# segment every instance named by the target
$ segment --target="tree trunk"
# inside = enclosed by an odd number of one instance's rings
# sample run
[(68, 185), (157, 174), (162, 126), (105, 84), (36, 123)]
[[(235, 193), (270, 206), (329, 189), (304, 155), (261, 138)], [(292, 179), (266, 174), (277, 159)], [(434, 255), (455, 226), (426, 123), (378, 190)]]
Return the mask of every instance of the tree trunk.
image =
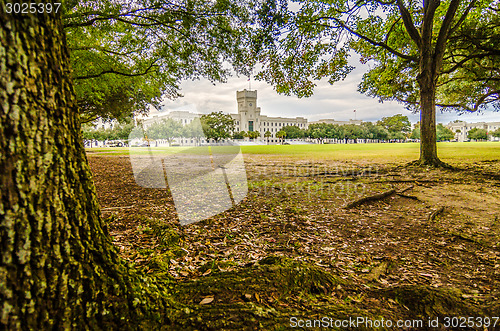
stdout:
[[(0, 13), (0, 194), (0, 329), (107, 329), (121, 327), (129, 328), (151, 320), (156, 308), (164, 310), (163, 301), (152, 293), (164, 293), (147, 280), (139, 277), (119, 259), (101, 217), (82, 141), (78, 116), (68, 65), (68, 57), (60, 17), (54, 14), (7, 14), (3, 9)], [(5, 9), (5, 2), (1, 0), (0, 6)]]
[(436, 85), (437, 77), (434, 63), (430, 51), (422, 51), (422, 58), (420, 62), (420, 75), (418, 76), (418, 80), (420, 91), (420, 105), (421, 109), (420, 114), (420, 129), (421, 133), (420, 146), (420, 157), (419, 162), (421, 165), (442, 166), (445, 164), (437, 157), (436, 128), (436, 108), (435, 104), (436, 90)]

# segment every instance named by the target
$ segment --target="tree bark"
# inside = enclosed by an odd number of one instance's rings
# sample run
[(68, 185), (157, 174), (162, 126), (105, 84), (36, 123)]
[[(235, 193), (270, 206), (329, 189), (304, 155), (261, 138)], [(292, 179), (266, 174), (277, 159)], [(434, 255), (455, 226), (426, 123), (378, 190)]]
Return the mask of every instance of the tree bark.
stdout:
[(437, 76), (435, 58), (432, 56), (431, 45), (424, 44), (422, 48), (419, 68), (420, 72), (417, 78), (420, 90), (420, 105), (421, 109), (420, 114), (420, 157), (419, 162), (421, 165), (440, 166), (445, 164), (437, 157), (436, 127), (436, 107), (435, 103)]
[(68, 66), (68, 56), (60, 16), (55, 14), (6, 14), (5, 2), (1, 0), (0, 25), (0, 229), (0, 329), (109, 329), (121, 327), (132, 328), (136, 325), (146, 326), (153, 320), (166, 323), (164, 314), (157, 314), (159, 308), (164, 311), (165, 305), (158, 293), (163, 293), (160, 288), (138, 275), (119, 258), (101, 218), (94, 186), (83, 146), (74, 94)]
[(420, 149), (420, 158), (419, 162), (423, 165), (439, 165), (441, 162), (437, 155), (436, 130), (436, 121), (435, 98), (435, 84), (422, 82), (420, 85), (420, 103), (421, 107), (420, 118), (420, 128), (421, 132)]

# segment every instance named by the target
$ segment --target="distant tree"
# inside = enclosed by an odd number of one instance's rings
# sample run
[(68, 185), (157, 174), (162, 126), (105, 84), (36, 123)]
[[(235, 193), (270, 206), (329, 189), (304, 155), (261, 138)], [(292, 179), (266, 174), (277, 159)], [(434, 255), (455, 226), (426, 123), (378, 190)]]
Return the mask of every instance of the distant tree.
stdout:
[(204, 134), (200, 120), (196, 119), (197, 120), (193, 120), (187, 124), (185, 124), (181, 131), (183, 137), (194, 139), (198, 144), (200, 141), (200, 139), (204, 138)]
[(446, 127), (441, 123), (439, 123), (436, 128), (437, 132), (436, 130), (437, 141), (447, 141), (452, 140), (455, 138), (455, 134), (453, 131)]
[(235, 132), (232, 137), (234, 139), (244, 139), (245, 135), (245, 132), (243, 131), (241, 132)]
[(307, 130), (306, 131), (306, 136), (310, 138), (316, 139), (320, 141), (327, 137), (328, 133), (329, 126), (325, 123), (316, 123), (309, 125)]
[(389, 137), (389, 139), (398, 140), (404, 140), (408, 137), (407, 136), (405, 133), (401, 132), (390, 132)]
[(385, 140), (389, 138), (389, 133), (387, 129), (380, 125), (375, 125), (371, 122), (365, 122), (361, 125), (366, 129), (366, 134), (365, 139), (370, 139)]
[[(388, 117), (384, 117), (376, 123), (381, 126), (385, 128), (391, 133), (393, 137), (396, 136), (402, 136), (397, 133), (403, 133), (404, 136), (409, 133), (411, 129), (411, 123), (408, 118), (408, 117), (401, 114), (399, 114), (392, 116)], [(390, 138), (393, 139), (400, 139), (398, 138)]]
[(267, 131), (264, 133), (264, 137), (267, 139), (267, 143), (269, 143), (269, 139), (272, 135), (273, 134), (269, 131)]
[(247, 132), (247, 137), (248, 135), (249, 139), (253, 140), (259, 137), (260, 135), (260, 133), (256, 131), (251, 131)]
[(420, 125), (417, 123), (411, 133), (409, 137), (410, 139), (414, 139), (416, 140), (420, 139)]
[(294, 139), (303, 138), (305, 134), (304, 130), (300, 129), (298, 126), (292, 125), (288, 125), (281, 128), (283, 129), (281, 130), (286, 132), (286, 137), (290, 139)]
[(494, 131), (490, 133), (493, 137), (499, 137), (500, 139), (500, 128), (499, 128)]
[(93, 125), (89, 124), (89, 123), (82, 125), (82, 134), (84, 139), (89, 140), (96, 140), (100, 141), (111, 140), (124, 140), (128, 139), (130, 133), (134, 127), (133, 122), (129, 120), (129, 122), (118, 123), (111, 128), (104, 129), (102, 128), (95, 129)]
[(283, 142), (286, 137), (286, 132), (282, 130), (281, 130), (276, 133), (276, 137), (279, 138), (282, 143), (283, 143)]
[(486, 140), (488, 135), (487, 131), (483, 129), (475, 128), (474, 128), (468, 131), (468, 138), (472, 140)]
[(345, 133), (345, 138), (350, 139), (362, 139), (367, 137), (368, 133), (364, 126), (357, 125), (353, 124), (349, 124), (347, 125), (343, 125), (342, 128)]
[(216, 141), (229, 138), (231, 137), (234, 131), (235, 127), (234, 121), (230, 115), (226, 114), (219, 112), (213, 112), (209, 114), (202, 115), (200, 119), (205, 136), (208, 139), (212, 139)]
[(145, 132), (148, 139), (157, 140), (161, 139), (163, 140), (167, 140), (170, 147), (173, 139), (183, 136), (183, 126), (180, 122), (170, 118), (166, 119), (163, 119), (160, 121), (155, 122), (146, 129)]

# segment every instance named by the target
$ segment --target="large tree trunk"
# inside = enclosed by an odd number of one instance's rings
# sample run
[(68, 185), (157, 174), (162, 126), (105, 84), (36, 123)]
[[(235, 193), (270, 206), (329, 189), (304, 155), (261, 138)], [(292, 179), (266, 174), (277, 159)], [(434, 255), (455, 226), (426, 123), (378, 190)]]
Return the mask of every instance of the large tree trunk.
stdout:
[(420, 157), (419, 162), (421, 165), (442, 166), (445, 164), (437, 157), (436, 126), (436, 107), (435, 102), (437, 77), (434, 59), (431, 55), (430, 47), (426, 50), (422, 50), (422, 57), (420, 63), (420, 73), (418, 77), (418, 81), (420, 90), (420, 129), (421, 133), (420, 138)]
[[(119, 259), (101, 220), (96, 196), (80, 134), (80, 126), (68, 66), (68, 58), (59, 14), (7, 14), (3, 8), (0, 13), (0, 195), (0, 329), (31, 329), (35, 330), (59, 328), (116, 328), (121, 324), (129, 328), (151, 318), (155, 307), (162, 308), (162, 301), (155, 297), (146, 280), (141, 279)], [(5, 9), (5, 2), (1, 0), (0, 5)]]
[(441, 161), (439, 159), (437, 155), (436, 132), (436, 121), (435, 98), (435, 88), (432, 86), (420, 86), (420, 103), (421, 107), (420, 116), (420, 128), (421, 132), (420, 149), (420, 163), (424, 165), (439, 165)]

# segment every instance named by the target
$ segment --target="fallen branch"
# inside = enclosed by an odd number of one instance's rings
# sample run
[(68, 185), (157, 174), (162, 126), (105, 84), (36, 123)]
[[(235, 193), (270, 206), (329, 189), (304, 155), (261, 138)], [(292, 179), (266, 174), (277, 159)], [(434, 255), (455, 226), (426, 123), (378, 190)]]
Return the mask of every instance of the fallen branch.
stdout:
[(436, 217), (440, 215), (444, 210), (444, 208), (443, 206), (439, 208), (433, 212), (429, 215), (428, 220), (430, 222), (434, 221)]
[(343, 208), (349, 209), (355, 207), (356, 207), (367, 202), (376, 201), (381, 200), (392, 195), (396, 193), (395, 189), (392, 189), (381, 193), (369, 196), (363, 197), (348, 204)]

